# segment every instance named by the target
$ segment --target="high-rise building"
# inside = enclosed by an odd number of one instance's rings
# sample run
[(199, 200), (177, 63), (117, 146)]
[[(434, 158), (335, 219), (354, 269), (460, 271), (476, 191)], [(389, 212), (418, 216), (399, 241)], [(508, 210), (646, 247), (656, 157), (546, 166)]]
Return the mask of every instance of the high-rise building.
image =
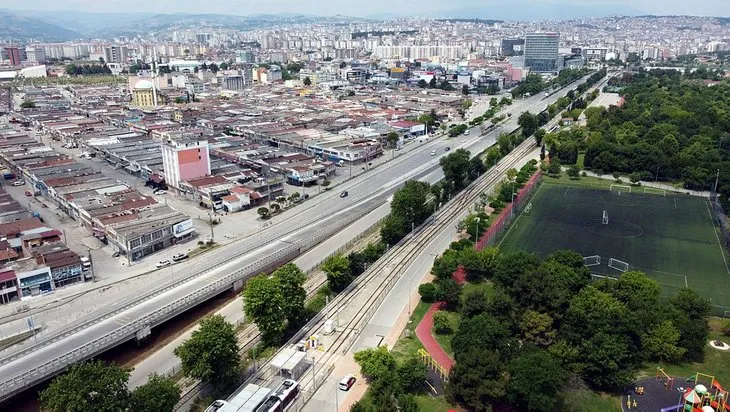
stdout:
[(186, 181), (211, 174), (208, 142), (206, 140), (190, 139), (178, 139), (163, 142), (162, 147), (163, 166), (164, 170), (166, 183), (169, 187), (178, 188), (181, 181)]
[(526, 35), (524, 49), (524, 65), (531, 70), (537, 72), (554, 72), (558, 70), (558, 60), (559, 40), (560, 38), (558, 33), (532, 33)]
[(37, 64), (45, 63), (46, 59), (45, 50), (41, 47), (36, 47), (26, 46), (27, 61), (30, 63)]
[(106, 63), (125, 63), (128, 58), (128, 50), (127, 46), (108, 46), (104, 48), (104, 58)]
[(525, 39), (515, 38), (510, 39), (503, 39), (501, 43), (501, 54), (504, 56), (518, 56), (523, 55), (525, 42)]
[(236, 50), (236, 62), (239, 63), (255, 63), (255, 56), (253, 51), (251, 50)]
[(21, 58), (20, 51), (17, 47), (6, 47), (5, 50), (6, 53), (11, 66), (20, 66), (21, 62)]

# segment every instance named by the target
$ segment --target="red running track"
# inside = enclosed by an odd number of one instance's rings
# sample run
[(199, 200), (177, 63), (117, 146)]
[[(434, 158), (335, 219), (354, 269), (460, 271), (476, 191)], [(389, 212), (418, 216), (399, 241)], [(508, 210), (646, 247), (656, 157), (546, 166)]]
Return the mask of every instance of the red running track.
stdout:
[(426, 350), (436, 362), (448, 372), (454, 364), (454, 361), (448, 356), (435, 339), (431, 332), (433, 327), (433, 316), (435, 312), (441, 308), (441, 302), (437, 302), (432, 305), (419, 323), (416, 328), (416, 335)]

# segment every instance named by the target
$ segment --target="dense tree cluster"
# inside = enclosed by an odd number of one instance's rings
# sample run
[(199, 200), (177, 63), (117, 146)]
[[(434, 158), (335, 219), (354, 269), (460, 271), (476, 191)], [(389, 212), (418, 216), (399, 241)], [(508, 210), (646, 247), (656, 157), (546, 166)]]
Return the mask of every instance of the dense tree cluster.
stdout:
[[(667, 299), (662, 299), (660, 286), (641, 272), (627, 272), (617, 279), (605, 279), (593, 282), (580, 254), (565, 250), (556, 252), (544, 259), (522, 252), (501, 255), (494, 249), (477, 250), (457, 247), (446, 254), (434, 266), (434, 273), (441, 279), (450, 279), (449, 271), (459, 266), (467, 268), (472, 281), (489, 280), (494, 284), (492, 293), (475, 290), (461, 296), (451, 310), (459, 310), (462, 319), (451, 343), (456, 364), (452, 370), (446, 390), (447, 398), (472, 411), (487, 411), (495, 404), (510, 402), (517, 410), (536, 411), (557, 411), (561, 392), (567, 379), (582, 380), (593, 388), (610, 390), (621, 389), (630, 382), (636, 370), (643, 361), (673, 362), (701, 357), (708, 335), (709, 302), (687, 288)], [(436, 298), (444, 297), (437, 290)]]
[(730, 191), (730, 140), (727, 135), (730, 128), (730, 83), (724, 81), (708, 88), (704, 82), (690, 79), (675, 70), (653, 70), (649, 72), (627, 74), (611, 82), (614, 86), (621, 87), (625, 103), (619, 108), (586, 110), (587, 126), (585, 141), (585, 167), (608, 173), (639, 173), (645, 178), (680, 180), (689, 188), (710, 188), (714, 181), (715, 171), (720, 169), (720, 182), (718, 190), (726, 202)]
[(543, 81), (542, 77), (538, 74), (532, 73), (527, 76), (525, 80), (511, 91), (513, 97), (521, 97), (527, 95), (534, 95), (552, 87), (565, 86), (579, 79), (589, 73), (588, 68), (576, 69), (567, 68), (560, 71), (557, 77), (548, 82)]
[(389, 352), (386, 346), (380, 346), (376, 348), (367, 349), (354, 354), (354, 358), (361, 368), (361, 373), (369, 382), (372, 398), (370, 403), (357, 402), (350, 410), (354, 411), (414, 411), (418, 410), (411, 394), (424, 390), (426, 379), (426, 367), (418, 357), (414, 356), (400, 362)]
[(191, 337), (174, 350), (174, 354), (180, 358), (183, 373), (187, 376), (214, 384), (219, 387), (224, 387), (234, 382), (239, 372), (240, 360), (239, 353), (240, 349), (234, 327), (231, 323), (227, 322), (222, 315), (212, 315), (201, 320), (199, 329), (192, 332)]
[(157, 412), (173, 411), (180, 398), (180, 389), (174, 381), (168, 378), (155, 374), (150, 375), (148, 382), (132, 391), (127, 388), (131, 369), (121, 367), (113, 363), (108, 365), (98, 360), (72, 365), (67, 372), (55, 378), (48, 387), (40, 393), (40, 399), (43, 410), (59, 412), (112, 411)]
[(391, 203), (391, 212), (386, 218), (381, 228), (381, 238), (384, 243), (388, 245), (394, 245), (402, 239), (414, 228), (420, 225), (434, 210), (434, 205), (427, 201), (431, 192), (429, 183), (419, 181), (409, 180), (393, 195), (393, 199)]
[(67, 75), (89, 75), (108, 74), (112, 74), (111, 70), (107, 66), (103, 64), (86, 64), (82, 65), (72, 64), (68, 64), (65, 70)]

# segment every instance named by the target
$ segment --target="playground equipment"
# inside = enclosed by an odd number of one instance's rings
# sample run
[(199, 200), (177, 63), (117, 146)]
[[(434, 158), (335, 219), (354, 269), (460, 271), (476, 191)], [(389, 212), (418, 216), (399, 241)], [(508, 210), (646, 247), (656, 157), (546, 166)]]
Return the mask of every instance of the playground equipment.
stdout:
[(668, 390), (672, 390), (674, 386), (674, 377), (669, 376), (661, 367), (657, 366), (656, 375), (656, 380), (661, 380), (664, 384), (665, 388)]
[(681, 410), (688, 412), (720, 412), (725, 411), (730, 412), (730, 404), (727, 403), (728, 393), (714, 377), (710, 375), (699, 373), (687, 379), (686, 382), (694, 382), (694, 388), (689, 388), (681, 395), (679, 403), (683, 406)]
[(419, 356), (424, 364), (438, 374), (439, 377), (443, 382), (447, 382), (449, 373), (446, 369), (437, 363), (425, 349), (422, 348), (418, 350)]

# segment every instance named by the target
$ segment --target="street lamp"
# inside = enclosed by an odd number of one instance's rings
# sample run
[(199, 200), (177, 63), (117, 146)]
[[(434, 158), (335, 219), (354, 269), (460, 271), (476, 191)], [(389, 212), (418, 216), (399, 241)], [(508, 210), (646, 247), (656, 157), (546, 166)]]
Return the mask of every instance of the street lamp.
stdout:
[(479, 241), (479, 238), (478, 233), (479, 233), (478, 229), (480, 221), (480, 219), (481, 218), (477, 217), (475, 219), (476, 224), (475, 233), (475, 243)]

